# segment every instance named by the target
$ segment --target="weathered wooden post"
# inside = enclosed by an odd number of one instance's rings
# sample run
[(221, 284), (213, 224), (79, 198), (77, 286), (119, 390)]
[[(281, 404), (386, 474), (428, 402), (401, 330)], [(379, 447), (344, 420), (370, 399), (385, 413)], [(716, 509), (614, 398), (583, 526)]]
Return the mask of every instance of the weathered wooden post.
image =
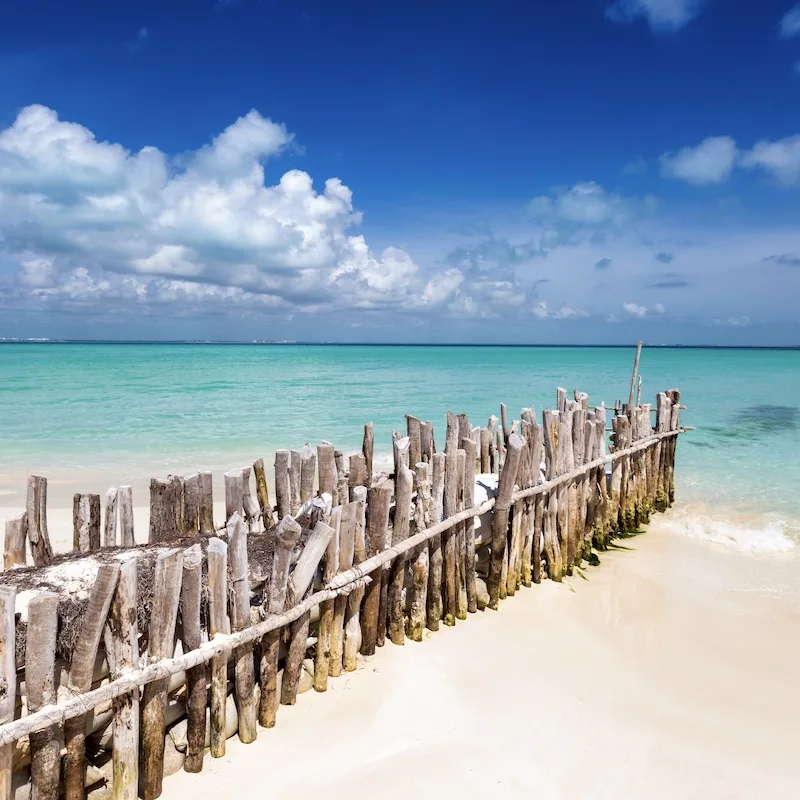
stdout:
[[(361, 649), (362, 641), (360, 611), (366, 587), (360, 584), (347, 595), (343, 652), (343, 662), (345, 670), (354, 671), (357, 666), (357, 656)], [(362, 486), (353, 488), (353, 500), (350, 502), (355, 504), (354, 519), (354, 564), (361, 564), (366, 558), (366, 507), (367, 489)]]
[(4, 571), (17, 566), (24, 566), (26, 562), (27, 512), (23, 512), (17, 516), (5, 521), (4, 556)]
[(488, 584), (489, 598), (489, 606), (496, 610), (500, 596), (502, 567), (505, 554), (511, 501), (512, 496), (523, 445), (521, 438), (516, 434), (511, 434), (508, 439), (506, 456), (503, 469), (500, 475), (492, 520), (492, 545), (491, 560)]
[[(137, 608), (137, 560), (134, 555), (121, 564), (117, 587), (111, 603), (109, 615), (109, 626), (112, 633), (111, 642), (112, 652), (108, 654), (112, 680), (121, 677), (128, 671), (139, 668)], [(113, 771), (113, 800), (138, 800), (138, 753), (140, 720), (139, 687), (130, 692), (114, 699), (112, 767)]]
[[(475, 613), (477, 609), (477, 599), (475, 565), (475, 518), (471, 517), (464, 523), (465, 553), (465, 584), (468, 613)], [(474, 504), (475, 470), (477, 448), (472, 438), (461, 438), (460, 446), (465, 453), (465, 465), (463, 477), (463, 508), (472, 508)]]
[[(151, 664), (174, 655), (174, 640), (182, 577), (183, 552), (175, 548), (159, 554), (156, 560), (154, 583), (154, 597), (149, 630), (148, 659)], [(162, 788), (166, 719), (165, 719), (168, 679), (161, 679), (144, 685), (141, 714), (142, 749), (141, 754), (141, 789), (143, 800), (152, 800), (160, 796)]]
[(198, 474), (198, 519), (199, 533), (206, 536), (212, 536), (215, 530), (213, 508), (213, 477), (211, 471), (203, 471)]
[(73, 550), (84, 552), (89, 552), (100, 548), (101, 542), (100, 527), (101, 523), (100, 496), (95, 494), (74, 494), (73, 499)]
[[(282, 518), (275, 529), (275, 549), (272, 564), (269, 599), (265, 598), (267, 614), (282, 614), (285, 608), (289, 575), (292, 553), (302, 533), (302, 527), (289, 515)], [(270, 728), (275, 726), (278, 704), (277, 679), (281, 630), (277, 629), (266, 634), (261, 641), (260, 679), (261, 691), (259, 710), (259, 723), (264, 727)]]
[[(551, 489), (543, 500), (546, 504), (543, 508), (543, 530), (544, 550), (548, 568), (548, 575), (551, 580), (561, 581), (563, 574), (563, 565), (557, 527), (558, 509), (558, 489)], [(558, 450), (559, 422), (558, 413), (545, 409), (543, 413), (543, 437), (545, 453), (546, 481), (552, 481), (558, 474)]]
[(435, 453), (434, 428), (432, 422), (420, 422), (420, 439), (421, 459), (424, 463), (431, 464)]
[[(120, 563), (104, 563), (99, 566), (72, 658), (68, 682), (69, 691), (76, 696), (90, 691), (94, 668), (100, 641), (104, 631), (112, 601), (117, 587), (120, 571)], [(64, 793), (66, 800), (82, 800), (85, 794), (85, 777), (86, 773), (85, 746), (86, 714), (66, 720), (64, 727), (64, 735), (66, 746), (66, 753), (64, 761)], [(111, 667), (111, 653), (107, 655)]]
[(35, 475), (31, 475), (28, 480), (26, 505), (28, 537), (31, 549), (32, 559), (35, 566), (44, 566), (52, 560), (53, 552), (48, 533), (46, 508), (47, 494), (47, 478)]
[(242, 485), (243, 489), (242, 496), (242, 505), (248, 532), (252, 532), (257, 530), (258, 521), (261, 515), (261, 509), (259, 504), (252, 495), (250, 479), (251, 475), (251, 470), (249, 466), (242, 469)]
[(364, 424), (364, 434), (362, 446), (362, 452), (364, 456), (367, 476), (367, 488), (371, 486), (373, 474), (374, 436), (374, 426), (372, 422)]
[(253, 465), (253, 469), (256, 485), (256, 495), (258, 504), (260, 508), (263, 522), (264, 530), (269, 530), (275, 523), (275, 519), (270, 501), (268, 484), (266, 474), (265, 463), (263, 458), (258, 458)]
[[(462, 521), (457, 524), (455, 529), (456, 545), (456, 604), (455, 617), (459, 620), (466, 620), (468, 612), (466, 581), (466, 522)], [(457, 453), (458, 464), (457, 471), (457, 494), (456, 507), (458, 512), (465, 510), (464, 499), (464, 478), (466, 471), (466, 462), (467, 458), (466, 451), (458, 448)]]
[(184, 537), (194, 537), (198, 535), (200, 531), (200, 502), (201, 494), (200, 477), (198, 473), (193, 473), (182, 478), (183, 492), (183, 510), (182, 519), (183, 523), (181, 534)]
[(300, 488), (303, 456), (301, 452), (292, 449), (291, 454), (289, 477), (291, 499), (290, 510), (292, 515), (297, 515), (301, 507)]
[(349, 498), (351, 502), (354, 500), (354, 490), (358, 487), (366, 487), (368, 483), (366, 464), (366, 460), (361, 452), (350, 456), (349, 461), (349, 473), (348, 477), (349, 493)]
[[(28, 602), (28, 625), (25, 658), (25, 678), (28, 712), (32, 713), (56, 702), (55, 675), (55, 655), (58, 618), (58, 594), (43, 592)], [(44, 800), (59, 800), (60, 759), (60, 750), (57, 725), (30, 734), (32, 796)]]
[[(443, 556), (441, 541), (441, 535), (437, 534), (429, 540), (429, 581), (428, 586), (426, 623), (429, 630), (438, 631), (443, 612), (442, 579)], [(444, 484), (445, 478), (445, 461), (446, 457), (444, 453), (436, 453), (433, 457), (431, 501), (432, 505), (432, 522), (442, 522), (444, 512), (443, 507)]]
[[(302, 601), (311, 589), (318, 565), (322, 559), (335, 532), (333, 528), (320, 520), (309, 536), (289, 581), (289, 588), (287, 593), (291, 598), (290, 607)], [(291, 705), (295, 703), (306, 650), (310, 620), (310, 612), (306, 612), (289, 626), (289, 647), (284, 666), (280, 701), (282, 705)]]
[(183, 506), (183, 496), (181, 480), (176, 476), (170, 476), (167, 480), (151, 479), (150, 484), (150, 509), (149, 542), (153, 544), (157, 543), (174, 542), (181, 535), (183, 528), (182, 518)]
[(131, 547), (135, 546), (133, 504), (132, 489), (130, 485), (119, 486), (118, 494), (120, 543), (123, 547)]
[(235, 515), (243, 517), (244, 476), (242, 469), (234, 469), (224, 473), (225, 503), (225, 518), (226, 524)]
[[(387, 480), (377, 484), (369, 489), (366, 513), (366, 531), (371, 555), (377, 554), (385, 548), (392, 491), (392, 482)], [(382, 568), (379, 568), (370, 573), (371, 581), (366, 589), (361, 619), (361, 631), (362, 635), (361, 652), (364, 656), (374, 655), (378, 639), (379, 614)]]
[[(230, 618), (231, 622), (231, 632), (238, 632), (250, 626), (249, 568), (247, 546), (247, 531), (241, 518), (235, 513), (227, 523), (229, 558), (231, 571), (232, 597)], [(254, 689), (254, 664), (252, 643), (234, 649), (233, 655), (235, 672), (235, 693), (238, 712), (238, 733), (240, 741), (245, 744), (255, 741), (257, 734), (257, 713)]]
[[(406, 554), (401, 554), (394, 559), (390, 569), (388, 593), (388, 636), (395, 645), (404, 645), (405, 634), (402, 601), (402, 592), (405, 582)], [(401, 463), (396, 474), (395, 491), (395, 507), (392, 537), (392, 545), (396, 545), (408, 538), (410, 531), (411, 497), (413, 480), (411, 470)]]
[[(213, 638), (217, 634), (225, 634), (227, 630), (227, 577), (228, 545), (222, 540), (213, 536), (208, 542), (207, 555), (209, 599), (209, 637)], [(213, 758), (225, 756), (225, 743), (227, 683), (227, 654), (222, 653), (211, 659), (210, 680), (210, 751)]]
[(325, 493), (330, 494), (335, 506), (338, 500), (337, 481), (337, 472), (335, 462), (335, 447), (331, 444), (326, 442), (321, 444), (317, 448), (318, 480), (318, 493), (321, 495)]
[(407, 434), (410, 443), (409, 452), (409, 467), (414, 468), (422, 459), (422, 451), (421, 424), (419, 419), (411, 415), (406, 415), (407, 425)]
[(103, 542), (103, 546), (108, 547), (117, 545), (117, 510), (118, 490), (112, 487), (107, 490), (106, 495), (105, 518)]
[[(340, 516), (338, 520), (338, 545), (338, 571), (345, 571), (350, 569), (354, 562), (354, 557), (357, 503), (348, 501), (341, 506)], [(343, 667), (345, 615), (348, 599), (346, 595), (339, 595), (334, 599), (330, 650), (329, 675), (333, 677), (340, 677)]]
[(300, 491), (300, 502), (301, 506), (310, 501), (314, 495), (314, 484), (316, 468), (316, 456), (312, 448), (307, 444), (305, 444), (302, 451), (301, 456)]
[[(322, 692), (326, 691), (333, 649), (332, 640), (334, 633), (334, 598), (322, 602), (319, 607), (320, 615), (318, 630), (313, 686), (315, 691)], [(336, 574), (339, 568), (339, 551), (343, 509), (340, 505), (332, 510), (330, 518), (330, 526), (334, 532), (330, 539), (323, 561), (323, 585), (327, 585)], [(323, 485), (323, 476), (322, 469), (323, 459), (320, 453), (320, 489)], [(335, 476), (331, 475), (325, 479), (325, 485), (335, 481)], [(341, 655), (338, 662), (341, 670)], [(333, 465), (333, 459), (331, 454), (331, 465)]]
[(290, 515), (292, 503), (289, 462), (290, 456), (290, 451), (286, 450), (277, 450), (275, 457), (275, 475), (277, 516), (281, 520)]
[[(408, 626), (408, 637), (413, 641), (422, 641), (426, 620), (429, 561), (428, 543), (422, 543), (412, 556), (411, 573), (411, 597)], [(416, 479), (417, 493), (414, 514), (415, 527), (418, 532), (431, 526), (431, 502), (429, 468), (427, 463), (421, 462), (416, 464)]]
[[(181, 596), (182, 640), (185, 653), (198, 648), (202, 645), (201, 611), (202, 579), (202, 550), (198, 543), (184, 551)], [(191, 773), (199, 773), (202, 769), (205, 740), (205, 724), (207, 689), (207, 675), (205, 663), (187, 670), (187, 688), (186, 697), (187, 719), (187, 744), (184, 771)]]
[[(4, 688), (4, 692), (0, 693), (0, 724), (4, 724), (13, 720), (15, 708), (17, 689), (15, 651), (16, 631), (15, 609), (16, 587), (9, 585), (0, 585), (0, 683)], [(0, 800), (12, 800), (13, 755), (14, 743), (0, 745)]]

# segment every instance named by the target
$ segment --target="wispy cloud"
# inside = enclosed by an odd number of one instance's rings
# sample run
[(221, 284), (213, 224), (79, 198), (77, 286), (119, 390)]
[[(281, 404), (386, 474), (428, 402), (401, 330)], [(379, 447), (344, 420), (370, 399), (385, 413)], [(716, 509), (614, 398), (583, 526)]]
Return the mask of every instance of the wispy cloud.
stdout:
[(729, 136), (709, 137), (696, 146), (685, 147), (676, 153), (664, 153), (660, 158), (662, 176), (681, 180), (699, 186), (720, 184), (727, 180), (736, 168), (745, 169), (758, 169), (770, 175), (781, 184), (791, 185), (800, 183), (800, 134), (773, 141), (765, 140), (759, 141), (750, 149), (740, 149), (734, 139)]
[(670, 253), (664, 252), (660, 252), (655, 255), (656, 260), (663, 264), (669, 264), (674, 260), (674, 256)]
[(776, 263), (783, 266), (800, 267), (800, 255), (785, 253), (784, 254), (772, 255), (765, 258), (764, 261)]
[(780, 36), (783, 38), (791, 38), (800, 35), (800, 4), (796, 4), (788, 11), (783, 16), (780, 23)]
[(612, 262), (612, 259), (606, 257), (599, 260), (595, 263), (595, 268), (599, 270), (604, 270), (609, 268)]
[(143, 26), (137, 32), (135, 37), (128, 42), (128, 47), (131, 52), (137, 52), (143, 48), (149, 40), (150, 36), (148, 28)]
[(728, 178), (734, 167), (737, 155), (736, 141), (730, 136), (708, 137), (695, 147), (686, 147), (676, 153), (666, 153), (659, 157), (663, 176), (680, 179), (695, 185), (705, 185), (721, 183)]
[(651, 29), (657, 33), (675, 32), (681, 29), (698, 16), (703, 9), (705, 4), (704, 0), (617, 0), (606, 8), (606, 17), (613, 22), (629, 24), (639, 18), (645, 19)]

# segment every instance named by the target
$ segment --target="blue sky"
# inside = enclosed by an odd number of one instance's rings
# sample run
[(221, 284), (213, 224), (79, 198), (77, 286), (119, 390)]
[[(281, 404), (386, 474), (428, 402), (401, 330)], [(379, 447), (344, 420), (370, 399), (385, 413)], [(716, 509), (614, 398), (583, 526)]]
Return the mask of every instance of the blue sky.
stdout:
[(10, 0), (0, 10), (0, 337), (296, 339), (358, 341), (613, 342), (760, 344), (800, 344), (796, 296), (800, 287), (800, 5), (774, 0), (575, 0), (571, 2), (281, 3), (263, 0), (60, 3)]

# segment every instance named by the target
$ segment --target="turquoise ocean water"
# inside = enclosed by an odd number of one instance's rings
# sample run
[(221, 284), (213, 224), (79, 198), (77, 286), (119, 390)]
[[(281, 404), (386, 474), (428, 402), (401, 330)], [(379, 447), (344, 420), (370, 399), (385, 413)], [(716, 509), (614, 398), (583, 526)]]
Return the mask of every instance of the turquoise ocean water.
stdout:
[[(50, 477), (53, 495), (93, 490), (101, 475), (106, 484), (142, 483), (149, 475), (209, 468), (231, 468), (286, 448), (327, 439), (344, 450), (359, 448), (365, 421), (375, 422), (377, 449), (389, 454), (392, 429), (404, 430), (406, 412), (435, 422), (439, 440), (443, 439), (445, 409), (468, 413), (473, 423), (483, 425), (503, 400), (515, 418), (522, 406), (553, 407), (557, 385), (588, 392), (593, 405), (627, 399), (634, 349), (600, 348), (109, 344), (9, 344), (0, 346), (0, 507), (18, 504), (26, 475), (33, 471)], [(800, 351), (645, 348), (642, 357), (643, 397), (654, 404), (656, 391), (678, 386), (687, 407), (681, 419), (698, 430), (682, 436), (678, 448), (678, 505), (669, 522), (686, 534), (730, 543), (749, 551), (789, 550), (800, 538)]]

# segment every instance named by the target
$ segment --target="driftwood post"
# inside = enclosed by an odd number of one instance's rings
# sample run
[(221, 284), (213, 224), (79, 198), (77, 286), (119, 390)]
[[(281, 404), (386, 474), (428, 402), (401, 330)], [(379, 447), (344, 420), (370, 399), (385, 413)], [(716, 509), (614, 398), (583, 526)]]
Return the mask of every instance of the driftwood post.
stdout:
[(53, 552), (48, 533), (46, 508), (47, 494), (47, 479), (41, 476), (31, 475), (28, 480), (26, 509), (27, 513), (28, 538), (30, 543), (32, 559), (35, 566), (44, 566), (52, 560)]
[[(465, 583), (467, 603), (467, 611), (474, 614), (477, 610), (477, 598), (475, 564), (475, 517), (471, 517), (464, 523), (465, 555)], [(462, 438), (459, 445), (465, 453), (465, 466), (463, 478), (463, 508), (473, 508), (474, 501), (476, 453), (477, 449), (474, 441), (470, 438)]]
[(272, 507), (270, 501), (269, 492), (264, 459), (259, 457), (253, 464), (253, 470), (256, 486), (256, 496), (261, 512), (264, 530), (268, 530), (275, 524), (275, 520)]
[[(28, 712), (32, 713), (56, 702), (55, 675), (55, 654), (58, 619), (58, 594), (43, 591), (28, 603), (28, 625), (25, 658), (25, 678)], [(32, 796), (41, 800), (59, 800), (60, 750), (57, 725), (30, 734)]]
[[(231, 618), (231, 632), (239, 632), (250, 625), (249, 568), (247, 546), (247, 531), (241, 518), (235, 513), (228, 522), (227, 527), (229, 555), (232, 589)], [(238, 732), (240, 741), (245, 744), (253, 742), (257, 736), (257, 713), (255, 697), (253, 649), (252, 645), (244, 645), (233, 652), (235, 672), (235, 692), (239, 723)]]
[[(70, 691), (77, 696), (90, 690), (99, 644), (105, 628), (111, 603), (117, 587), (120, 570), (119, 563), (106, 563), (99, 566), (72, 659), (68, 684)], [(85, 742), (86, 716), (79, 716), (65, 721), (64, 730), (66, 753), (64, 761), (64, 792), (66, 800), (83, 800), (86, 775)]]
[[(121, 565), (117, 586), (109, 611), (109, 626), (111, 633), (112, 651), (109, 655), (112, 680), (120, 677), (139, 666), (138, 628), (137, 619), (137, 559), (133, 555)], [(114, 800), (135, 800), (138, 796), (138, 753), (140, 720), (139, 687), (113, 700), (113, 744), (112, 759)]]
[(100, 496), (95, 494), (75, 494), (73, 498), (73, 550), (84, 552), (88, 552), (99, 549), (101, 545), (101, 536), (100, 531), (101, 523)]
[(333, 445), (329, 443), (321, 443), (317, 448), (318, 488), (318, 493), (321, 495), (325, 493), (330, 494), (335, 505), (338, 497), (337, 486), (337, 473), (335, 461), (335, 449)]
[[(388, 594), (388, 636), (395, 645), (403, 645), (405, 637), (402, 600), (402, 592), (405, 582), (405, 571), (406, 557), (404, 553), (395, 558), (390, 568)], [(411, 500), (413, 477), (410, 469), (401, 463), (396, 474), (395, 493), (395, 507), (392, 540), (392, 545), (398, 544), (408, 538), (410, 531)]]
[(371, 422), (364, 425), (364, 434), (362, 446), (362, 451), (365, 460), (367, 480), (367, 488), (371, 485), (373, 473), (374, 436), (374, 424)]
[[(429, 578), (427, 600), (427, 618), (426, 623), (429, 630), (438, 631), (443, 612), (442, 582), (443, 572), (443, 557), (440, 534), (429, 539)], [(445, 474), (445, 454), (439, 453), (433, 455), (432, 482), (432, 522), (441, 522), (443, 518), (443, 501)]]
[(523, 444), (521, 438), (516, 434), (510, 434), (508, 441), (505, 462), (499, 479), (492, 519), (492, 542), (490, 570), (488, 584), (489, 598), (489, 607), (496, 610), (498, 606), (503, 561), (505, 553), (511, 500), (512, 495)]
[[(347, 571), (353, 566), (354, 560), (357, 502), (346, 502), (341, 507), (338, 536), (338, 571)], [(332, 677), (340, 677), (343, 667), (345, 618), (348, 599), (347, 595), (340, 595), (335, 598), (331, 634), (329, 673)]]
[(407, 435), (409, 439), (409, 467), (415, 469), (417, 463), (422, 460), (422, 449), (421, 424), (418, 418), (411, 415), (406, 415), (407, 425)]
[(242, 496), (242, 505), (248, 532), (252, 532), (257, 529), (258, 522), (261, 516), (261, 510), (259, 502), (253, 497), (251, 489), (251, 467), (242, 468), (243, 491)]
[[(384, 481), (369, 489), (367, 508), (366, 536), (369, 543), (371, 556), (377, 554), (385, 548), (392, 489), (391, 481)], [(379, 612), (381, 588), (381, 579), (383, 568), (381, 567), (370, 573), (371, 582), (366, 589), (361, 620), (361, 631), (362, 635), (361, 654), (367, 656), (374, 654), (378, 639)]]
[[(467, 619), (468, 607), (466, 580), (466, 563), (467, 559), (466, 548), (466, 521), (458, 522), (455, 529), (456, 541), (456, 584), (457, 588), (456, 601), (456, 619), (463, 620)], [(467, 455), (465, 449), (458, 449), (457, 454), (458, 460), (457, 479), (458, 477), (456, 509), (460, 512), (465, 510), (464, 499), (464, 486)]]
[(301, 455), (300, 494), (300, 504), (303, 505), (311, 500), (314, 495), (314, 485), (316, 466), (316, 456), (312, 448), (307, 443), (303, 448)]
[(275, 477), (277, 516), (281, 520), (290, 515), (291, 509), (291, 497), (290, 472), (289, 459), (290, 461), (290, 451), (286, 450), (278, 450), (275, 455)]
[(200, 531), (200, 516), (201, 490), (200, 475), (196, 473), (186, 476), (183, 481), (184, 517), (183, 516), (184, 527), (183, 534), (188, 537), (193, 537), (198, 535)]
[(214, 492), (213, 479), (210, 472), (201, 472), (197, 475), (199, 486), (198, 512), (199, 519), (200, 533), (204, 536), (212, 536), (214, 533)]
[[(365, 585), (359, 585), (351, 591), (347, 598), (347, 604), (345, 612), (345, 625), (343, 649), (343, 662), (345, 670), (354, 671), (357, 666), (357, 656), (361, 649), (362, 641), (360, 611), (362, 602), (365, 592)], [(350, 502), (355, 504), (354, 517), (354, 563), (359, 564), (366, 560), (366, 523), (365, 519), (367, 488), (360, 486), (353, 489), (353, 500)]]
[(432, 464), (433, 458), (436, 451), (435, 447), (433, 423), (427, 422), (420, 422), (420, 438), (421, 460), (428, 465)]
[(182, 534), (183, 526), (182, 520), (183, 510), (182, 483), (178, 476), (171, 476), (165, 481), (154, 478), (150, 480), (150, 511), (149, 540), (151, 544), (175, 541)]
[[(227, 633), (227, 577), (228, 545), (219, 538), (213, 537), (208, 542), (207, 552), (209, 595), (209, 637)], [(210, 714), (210, 750), (212, 757), (219, 758), (225, 755), (225, 743), (227, 683), (227, 654), (222, 653), (211, 659)]]
[[(303, 600), (311, 589), (318, 565), (324, 556), (335, 532), (333, 528), (320, 520), (308, 537), (300, 557), (290, 578), (287, 594), (291, 596), (293, 605)], [(289, 625), (289, 649), (286, 657), (281, 688), (280, 704), (292, 706), (295, 702), (306, 650), (310, 620), (310, 612), (308, 611)]]
[[(270, 595), (266, 602), (266, 612), (271, 615), (283, 613), (286, 601), (287, 589), (292, 552), (302, 533), (302, 528), (292, 517), (287, 515), (281, 519), (275, 531), (275, 544), (270, 585)], [(268, 728), (275, 726), (278, 704), (277, 679), (281, 630), (277, 629), (266, 634), (261, 641), (260, 678), (261, 692), (259, 710), (259, 724)]]
[[(183, 555), (182, 551), (175, 549), (160, 553), (156, 561), (154, 581), (154, 597), (149, 629), (148, 661), (152, 663), (174, 656), (175, 628), (181, 588)], [(162, 786), (166, 722), (165, 718), (168, 680), (162, 679), (146, 684), (143, 692), (141, 726), (142, 745), (141, 760), (141, 788), (143, 800), (152, 800), (160, 796)]]
[(290, 506), (292, 515), (297, 515), (301, 507), (300, 492), (300, 486), (302, 466), (302, 453), (292, 449), (289, 470), (289, 480), (291, 501)]
[(118, 490), (112, 487), (107, 490), (106, 495), (105, 518), (103, 542), (103, 546), (117, 546), (117, 510)]
[(234, 515), (243, 516), (244, 477), (241, 469), (235, 469), (224, 473), (225, 505), (225, 516), (226, 524)]
[[(17, 691), (15, 649), (15, 635), (16, 627), (15, 614), (16, 588), (9, 585), (0, 585), (0, 685), (4, 688), (4, 692), (0, 693), (0, 725), (13, 721)], [(0, 800), (12, 800), (13, 743), (0, 745)]]
[[(184, 551), (181, 597), (182, 640), (185, 653), (197, 649), (202, 644), (201, 611), (202, 577), (202, 550), (198, 543)], [(184, 771), (191, 773), (201, 772), (205, 742), (205, 725), (207, 689), (206, 666), (202, 664), (187, 670), (186, 706), (187, 710), (187, 744)]]
[[(330, 670), (334, 614), (334, 598), (322, 602), (319, 607), (320, 613), (318, 632), (313, 686), (315, 691), (322, 692), (327, 690), (327, 681)], [(324, 586), (330, 582), (338, 571), (342, 508), (338, 506), (331, 511), (330, 524), (334, 532), (330, 540), (324, 556), (322, 580)], [(324, 484), (328, 485), (328, 481), (335, 483), (335, 475), (327, 476)], [(333, 452), (329, 461), (333, 466)], [(321, 487), (323, 476), (321, 471), (320, 476)]]
[(133, 547), (135, 544), (133, 506), (132, 487), (128, 485), (119, 487), (118, 496), (119, 514), (120, 544), (124, 547)]
[(354, 501), (354, 490), (358, 487), (367, 487), (368, 483), (366, 465), (366, 460), (363, 454), (359, 453), (350, 456), (349, 461), (349, 472), (348, 476), (349, 494), (350, 501)]
[(16, 566), (24, 566), (26, 562), (27, 512), (23, 512), (17, 516), (5, 521), (4, 556), (4, 570), (8, 570)]
[[(411, 597), (408, 626), (408, 637), (413, 641), (422, 641), (426, 620), (429, 562), (429, 549), (427, 543), (422, 543), (412, 557), (411, 568)], [(421, 462), (416, 464), (416, 479), (417, 493), (414, 514), (415, 527), (418, 532), (431, 526), (431, 495), (428, 463)]]

